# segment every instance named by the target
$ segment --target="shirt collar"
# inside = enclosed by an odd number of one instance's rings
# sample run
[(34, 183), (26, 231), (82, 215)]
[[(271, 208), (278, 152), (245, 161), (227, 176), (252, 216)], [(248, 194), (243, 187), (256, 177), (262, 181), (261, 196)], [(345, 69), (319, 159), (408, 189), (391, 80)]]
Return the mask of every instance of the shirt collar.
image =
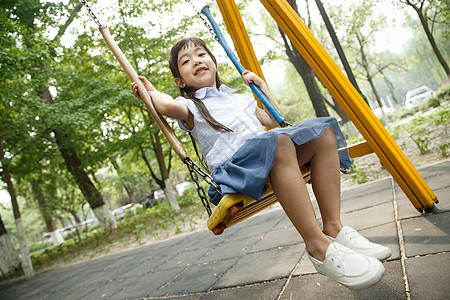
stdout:
[(215, 93), (219, 93), (219, 91), (228, 94), (230, 94), (236, 91), (236, 90), (229, 87), (224, 84), (222, 84), (219, 88), (219, 90), (215, 89), (217, 88), (209, 87), (201, 88), (195, 92), (195, 97), (201, 100), (205, 98), (206, 94), (209, 92)]

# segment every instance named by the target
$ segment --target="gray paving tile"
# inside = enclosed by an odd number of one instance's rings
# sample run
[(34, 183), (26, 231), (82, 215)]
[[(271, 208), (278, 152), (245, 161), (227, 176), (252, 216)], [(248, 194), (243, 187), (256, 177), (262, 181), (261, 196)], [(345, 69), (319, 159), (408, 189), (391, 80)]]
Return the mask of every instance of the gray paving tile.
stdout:
[(234, 299), (257, 300), (273, 300), (277, 298), (284, 285), (285, 280), (276, 280), (274, 281), (261, 283), (248, 286), (242, 286), (220, 290), (214, 290), (209, 293), (201, 298), (203, 300), (229, 300)]
[(418, 255), (423, 255), (432, 253), (436, 253), (449, 250), (450, 240), (450, 212), (444, 212), (442, 213), (425, 215), (415, 218), (406, 219), (401, 221), (405, 245), (406, 255), (410, 257)]
[(381, 225), (391, 223), (394, 219), (394, 211), (392, 203), (386, 203), (358, 210), (347, 213), (343, 213), (341, 216), (342, 223), (355, 229), (358, 230), (375, 227)]
[(206, 292), (217, 282), (219, 278), (237, 262), (237, 258), (230, 259), (206, 264), (199, 264), (193, 265), (173, 279), (167, 285), (153, 293), (152, 296), (167, 296), (176, 294), (193, 293)]
[(403, 194), (403, 196), (397, 199), (397, 203), (399, 219), (404, 219), (421, 216), (421, 214), (413, 205), (407, 197)]
[(388, 260), (399, 259), (400, 257), (400, 253), (398, 237), (396, 224), (395, 222), (391, 222), (386, 224), (382, 224), (382, 225), (360, 230), (358, 232), (372, 242), (376, 243), (381, 244), (391, 249), (392, 255)]
[(160, 272), (156, 272), (149, 274), (146, 276), (137, 276), (133, 278), (125, 280), (121, 282), (116, 283), (122, 287), (122, 289), (113, 295), (112, 295), (110, 299), (132, 299), (148, 297), (149, 296), (169, 282), (185, 269), (183, 268), (176, 269), (166, 270)]
[(278, 212), (276, 213), (280, 214), (280, 220), (276, 225), (274, 228), (275, 229), (285, 228), (288, 227), (293, 226), (292, 222), (290, 220), (287, 216), (283, 209), (282, 211), (281, 205), (280, 208)]
[(219, 260), (227, 259), (235, 257), (240, 257), (250, 252), (256, 242), (260, 239), (259, 235), (254, 233), (253, 236), (244, 238), (230, 238), (225, 242), (218, 247), (212, 249), (205, 255), (198, 259), (198, 263), (206, 263)]
[(204, 249), (200, 249), (185, 251), (181, 251), (179, 252), (169, 260), (155, 268), (156, 271), (161, 270), (168, 269), (176, 267), (181, 267), (190, 265), (196, 262), (200, 259), (204, 257), (207, 253), (211, 251), (210, 249), (206, 248)]
[(366, 183), (349, 188), (342, 188), (342, 197), (343, 201), (349, 200), (354, 198), (358, 198), (362, 195), (367, 195), (375, 193), (382, 191), (389, 190), (391, 187), (391, 181), (389, 177), (381, 179), (371, 182)]
[(411, 292), (411, 299), (425, 299), (434, 300), (449, 299), (450, 291), (449, 279), (450, 277), (450, 253), (446, 253), (410, 258), (406, 259), (406, 265), (407, 275)]
[[(123, 277), (138, 276), (148, 274), (154, 272), (158, 269), (159, 270), (168, 268), (165, 265), (166, 260), (161, 258), (153, 258), (155, 259), (148, 260), (143, 262), (138, 265), (135, 266), (131, 269), (127, 269), (122, 271), (124, 272), (117, 277)], [(105, 272), (109, 272), (106, 269)]]
[(316, 300), (343, 299), (406, 299), (406, 298), (400, 261), (384, 262), (386, 271), (385, 275), (379, 283), (371, 288), (359, 291), (353, 291), (339, 284), (327, 277), (317, 273), (313, 274), (293, 277), (282, 295), (281, 299), (285, 300), (296, 299), (312, 299)]
[(317, 272), (314, 267), (310, 260), (306, 254), (306, 250), (304, 248), (303, 253), (300, 262), (295, 270), (294, 269), (293, 275), (295, 276), (299, 276), (309, 274), (313, 274), (317, 273)]
[[(427, 175), (423, 177), (425, 181), (430, 188), (437, 197), (440, 203), (436, 204), (438, 209), (450, 209), (450, 188), (449, 184), (450, 180), (450, 160), (444, 163), (424, 168), (418, 171), (423, 175)], [(401, 189), (400, 189), (397, 184), (395, 189), (399, 205), (399, 212), (400, 218), (405, 218), (415, 216), (421, 214), (414, 207)]]
[(426, 178), (432, 176), (444, 174), (448, 175), (448, 173), (450, 169), (450, 160), (444, 160), (446, 161), (441, 161), (437, 163), (418, 169), (418, 171), (421, 175), (422, 177)]
[(251, 252), (256, 252), (274, 248), (275, 247), (280, 247), (297, 244), (302, 242), (302, 238), (295, 228), (291, 224), (291, 226), (274, 230), (269, 231), (258, 240), (255, 245), (251, 250)]
[(64, 299), (80, 299), (78, 300), (87, 299), (109, 299), (118, 292), (123, 289), (122, 285), (121, 285), (116, 282), (108, 282), (102, 285), (98, 284), (82, 289), (73, 289), (69, 291), (64, 292)]
[(285, 277), (289, 275), (300, 258), (303, 252), (302, 247), (298, 245), (282, 247), (277, 249), (249, 254), (242, 258), (227, 272), (219, 280), (214, 286), (214, 288), (221, 288), (265, 281)]
[(369, 183), (356, 187), (352, 189), (343, 191), (341, 197), (341, 211), (345, 213), (360, 209), (391, 202), (393, 197), (392, 190), (392, 184), (390, 178), (385, 178), (387, 179), (380, 180), (373, 183)]

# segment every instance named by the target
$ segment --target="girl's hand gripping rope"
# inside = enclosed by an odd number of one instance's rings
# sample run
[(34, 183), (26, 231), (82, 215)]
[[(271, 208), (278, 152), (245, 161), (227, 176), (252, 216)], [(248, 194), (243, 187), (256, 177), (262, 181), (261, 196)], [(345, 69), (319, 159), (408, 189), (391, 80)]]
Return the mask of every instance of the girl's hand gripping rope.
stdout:
[[(252, 83), (259, 87), (262, 92), (266, 95), (267, 99), (271, 102), (274, 107), (277, 107), (273, 96), (267, 86), (264, 80), (254, 73), (246, 69), (242, 74), (243, 79), (245, 84), (249, 87)], [(256, 113), (258, 119), (262, 125), (270, 127), (276, 127), (279, 125), (277, 121), (266, 107), (264, 105), (264, 110), (257, 108)]]
[(254, 83), (255, 84), (262, 89), (264, 87), (265, 83), (261, 78), (254, 73), (248, 70), (245, 70), (242, 74), (243, 79), (245, 84), (249, 87), (250, 83)]
[[(138, 76), (138, 77), (141, 81), (148, 92), (152, 92), (156, 91), (156, 90), (152, 84), (148, 81), (148, 79), (143, 76)], [(138, 90), (138, 86), (134, 81), (133, 83), (132, 81), (131, 86), (132, 91), (136, 98), (142, 100)]]

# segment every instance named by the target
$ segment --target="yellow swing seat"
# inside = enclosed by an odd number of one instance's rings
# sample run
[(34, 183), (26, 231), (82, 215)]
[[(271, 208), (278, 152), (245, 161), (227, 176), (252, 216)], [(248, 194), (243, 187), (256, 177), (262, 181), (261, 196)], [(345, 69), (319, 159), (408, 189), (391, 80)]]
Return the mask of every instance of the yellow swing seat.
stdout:
[[(276, 203), (277, 199), (274, 193), (270, 182), (267, 182), (268, 186), (267, 190), (263, 196), (258, 200), (253, 199), (250, 197), (243, 194), (228, 194), (223, 197), (212, 213), (207, 222), (208, 229), (212, 231), (216, 235), (222, 234), (225, 229), (248, 218), (253, 215)], [(301, 169), (305, 182), (308, 183), (311, 179), (311, 170), (309, 166), (302, 166)]]

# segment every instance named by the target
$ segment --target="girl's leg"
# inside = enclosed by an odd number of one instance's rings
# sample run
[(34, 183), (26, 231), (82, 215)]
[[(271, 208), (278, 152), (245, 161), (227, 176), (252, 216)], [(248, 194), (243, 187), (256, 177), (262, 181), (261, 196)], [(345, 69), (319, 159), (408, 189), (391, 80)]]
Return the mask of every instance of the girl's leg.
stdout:
[(313, 190), (317, 200), (321, 214), (323, 223), (323, 231), (328, 235), (334, 237), (338, 234), (342, 227), (340, 216), (340, 171), (339, 158), (336, 149), (336, 141), (333, 129), (329, 128), (324, 131), (320, 137), (305, 144), (297, 147), (297, 159), (300, 166), (307, 162), (311, 162), (311, 179)]
[(323, 224), (323, 232), (329, 236), (334, 238), (338, 237), (337, 241), (343, 245), (365, 255), (374, 257), (380, 260), (388, 258), (391, 254), (390, 248), (370, 242), (359, 234), (353, 229), (346, 227), (343, 234), (338, 235), (343, 227), (340, 218), (340, 183), (339, 158), (336, 149), (336, 145), (334, 133), (331, 129), (326, 129), (320, 137), (301, 146), (297, 147), (297, 157), (300, 166), (309, 161), (311, 162), (312, 184), (321, 213)]
[[(331, 243), (317, 224), (315, 216), (310, 206), (310, 198), (299, 167), (297, 163), (298, 152), (290, 138), (284, 135), (279, 135), (274, 164), (270, 173), (270, 177), (274, 191), (280, 203), (293, 224), (304, 240), (309, 257), (315, 268), (318, 272), (325, 275), (350, 288), (357, 289), (366, 288), (375, 284), (380, 280), (384, 273), (384, 267), (377, 259), (359, 254), (336, 242)], [(330, 196), (330, 192), (340, 192), (340, 188), (336, 186), (339, 181), (335, 176), (326, 173), (332, 173), (336, 167), (333, 161), (334, 155), (328, 150), (330, 142), (329, 136), (335, 137), (332, 132), (326, 131), (318, 138), (322, 141), (306, 145), (304, 150), (310, 157), (315, 174), (313, 178), (314, 188), (320, 196), (321, 210), (323, 219), (329, 224), (334, 223), (341, 226), (339, 216), (339, 197)], [(329, 165), (320, 163), (321, 155)], [(331, 190), (327, 189), (324, 184), (331, 184)], [(339, 175), (338, 166), (335, 172)], [(316, 148), (321, 145), (324, 149)], [(319, 176), (325, 176), (324, 180)]]
[(329, 247), (330, 242), (323, 233), (318, 225), (314, 214), (311, 208), (309, 195), (300, 170), (297, 164), (297, 155), (295, 146), (289, 137), (281, 134), (278, 139), (278, 144), (273, 167), (270, 173), (270, 178), (273, 189), (281, 205), (293, 224), (304, 240), (308, 253), (320, 261), (324, 261), (326, 249)]

